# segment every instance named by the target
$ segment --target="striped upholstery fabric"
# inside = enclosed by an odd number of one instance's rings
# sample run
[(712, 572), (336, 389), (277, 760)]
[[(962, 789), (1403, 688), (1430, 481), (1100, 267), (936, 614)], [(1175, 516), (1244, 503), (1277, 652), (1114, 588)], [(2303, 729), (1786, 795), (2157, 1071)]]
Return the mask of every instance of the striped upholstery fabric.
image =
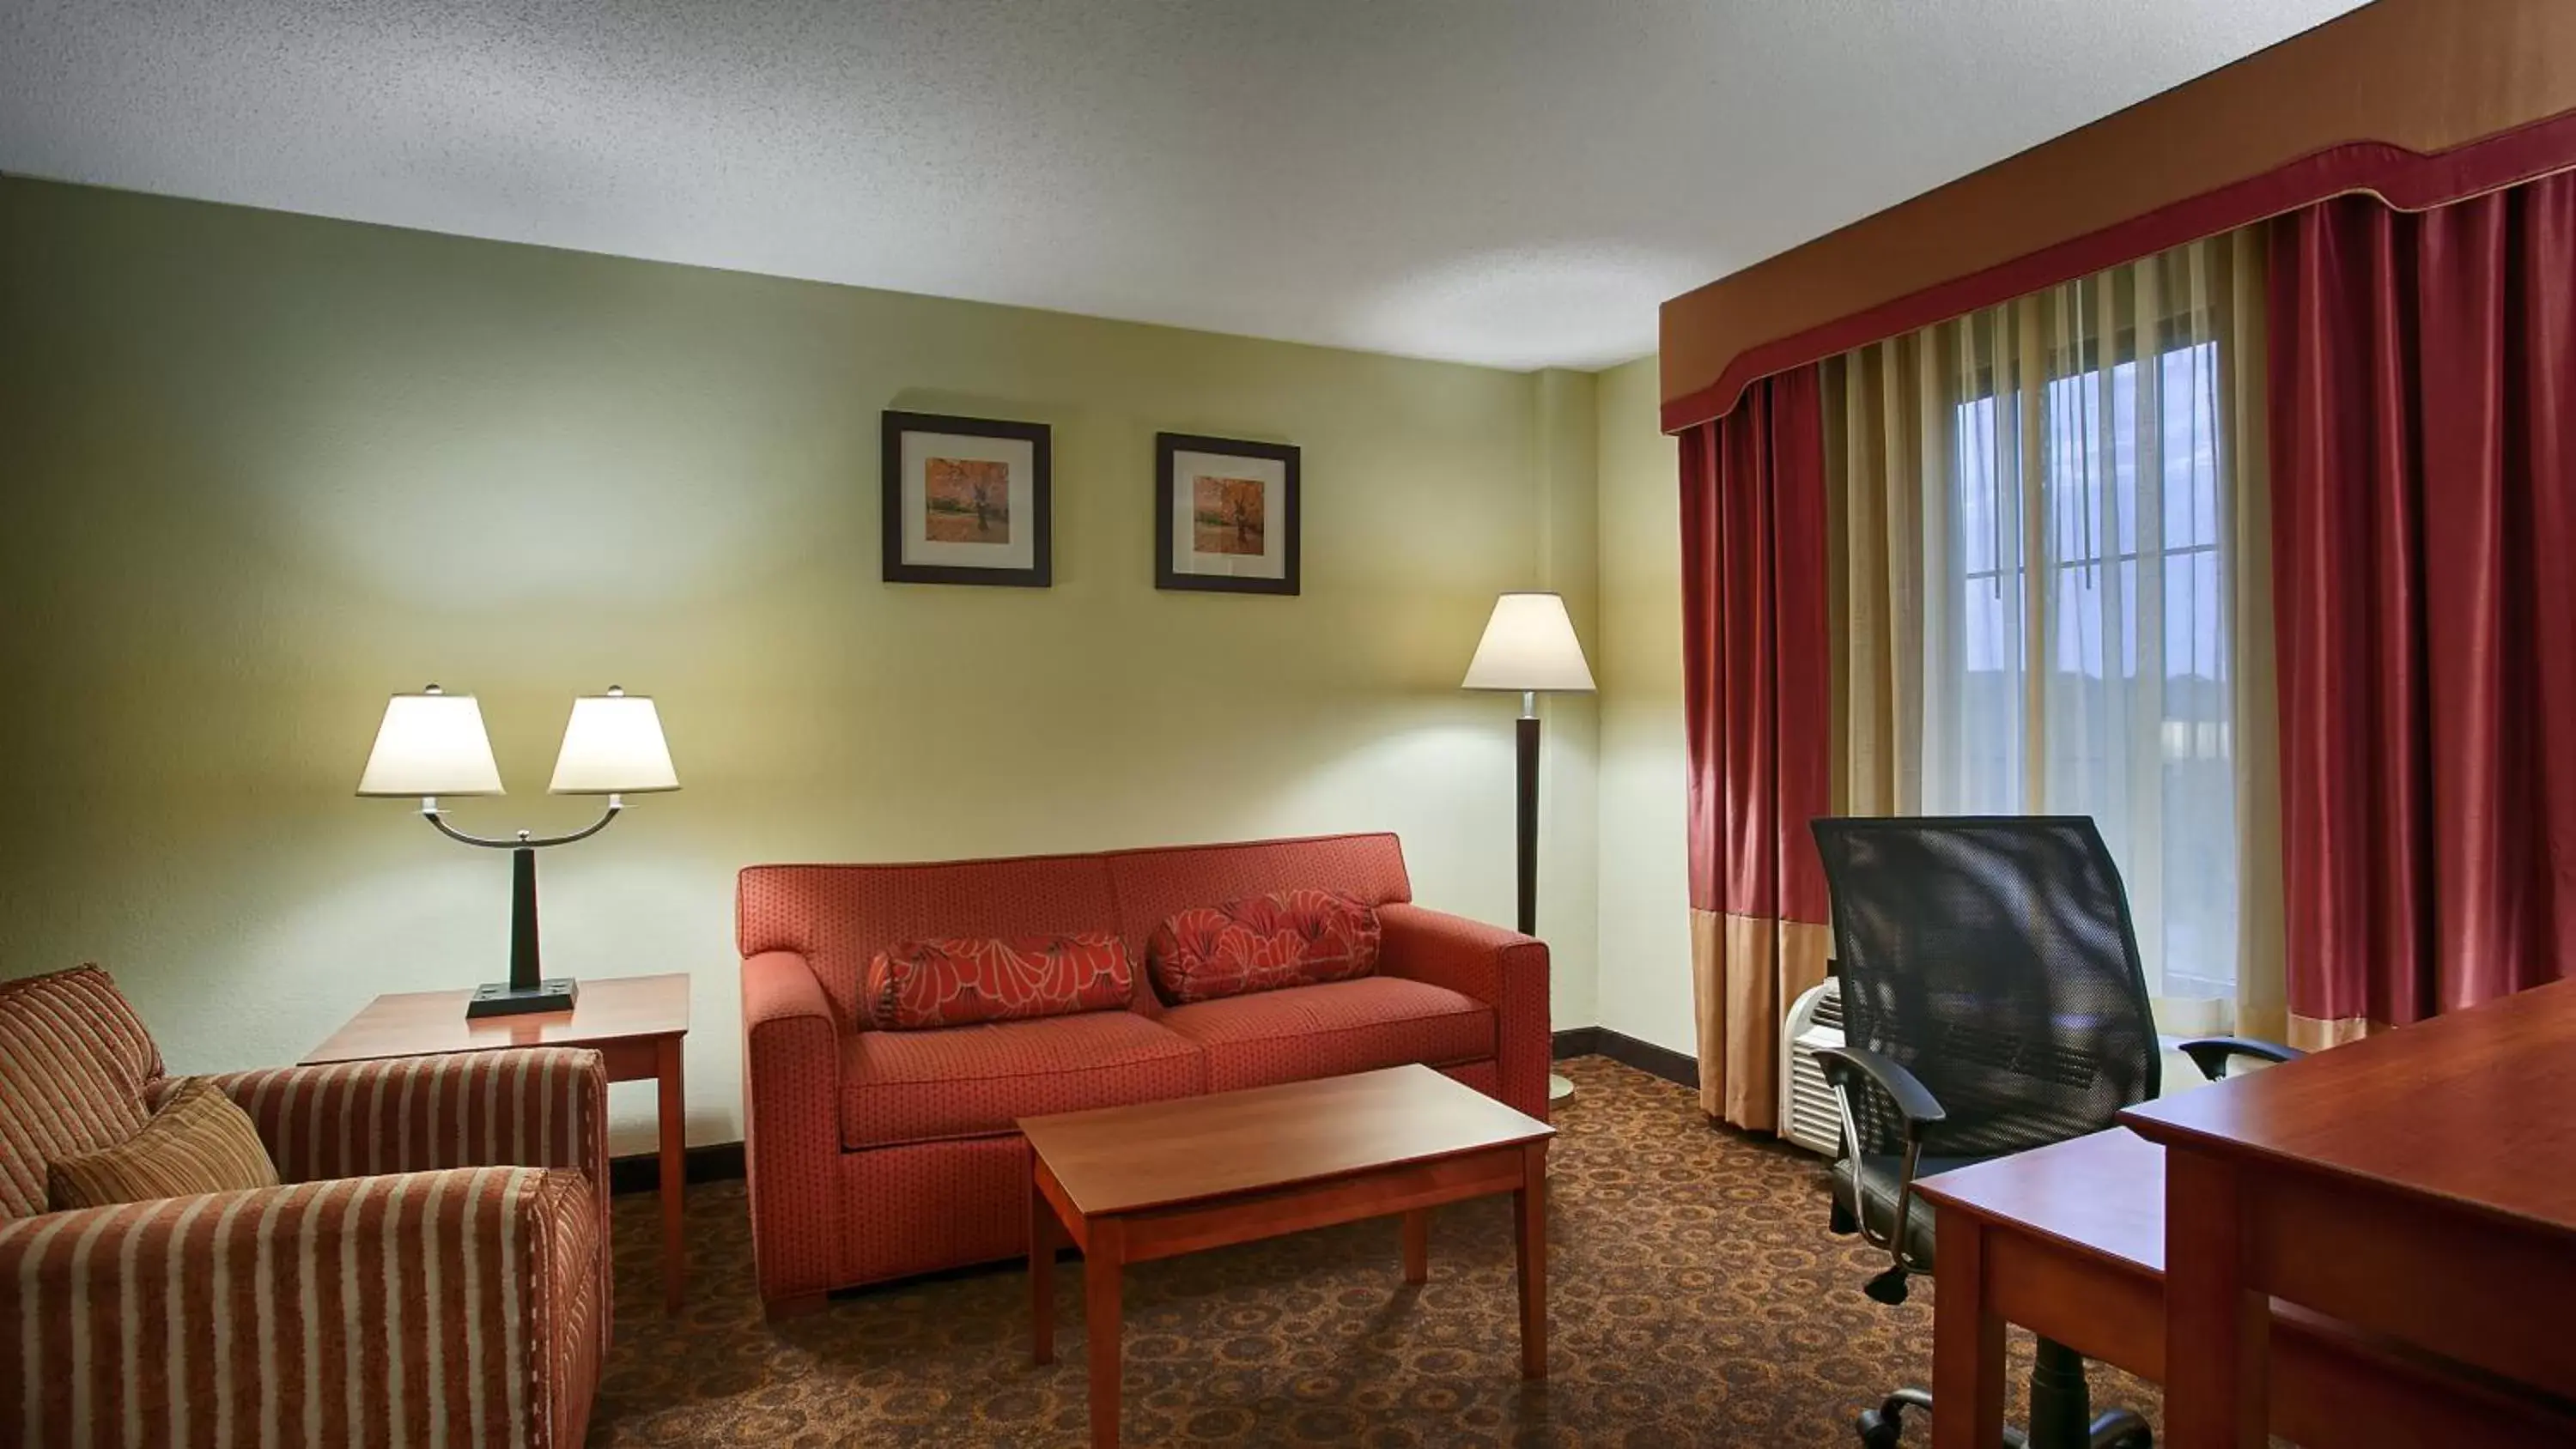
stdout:
[(605, 1075), (595, 1052), (570, 1048), (518, 1049), (253, 1070), (207, 1078), (251, 1115), (285, 1182), (460, 1166), (531, 1165), (605, 1172)]
[(140, 1020), (103, 970), (87, 966), (49, 975), (0, 982), (0, 1221), (47, 1211), (47, 1163), (116, 1145), (140, 1131), (150, 1114), (144, 1091), (164, 1074), (161, 1056)]
[[(578, 1170), (592, 1186), (593, 1238), (604, 1245), (608, 1231), (606, 1074), (597, 1052), (572, 1048), (517, 1049), (255, 1070), (207, 1078), (249, 1113), (285, 1182), (468, 1166), (520, 1165)], [(602, 1354), (608, 1341), (611, 1263), (603, 1250), (591, 1265), (599, 1309), (592, 1333)]]
[(0, 1280), (14, 1285), (0, 1377), (0, 1441), (28, 1445), (578, 1445), (599, 1362), (592, 1263), (601, 1256), (590, 1185), (579, 1173), (492, 1166), (372, 1176), (45, 1215), (0, 1225)]
[(55, 1211), (278, 1186), (278, 1174), (249, 1117), (214, 1085), (200, 1079), (184, 1079), (135, 1136), (113, 1147), (49, 1163), (49, 1205)]
[(244, 1109), (287, 1185), (49, 1214), (16, 1207), (40, 1199), (46, 1163), (129, 1135), (189, 1082), (164, 1078), (156, 1049), (103, 973), (88, 970), (0, 985), (0, 1194), (0, 1285), (0, 1445), (579, 1445), (584, 1434), (610, 1327), (604, 1065), (595, 1051), (543, 1048), (254, 1071), (199, 1079)]

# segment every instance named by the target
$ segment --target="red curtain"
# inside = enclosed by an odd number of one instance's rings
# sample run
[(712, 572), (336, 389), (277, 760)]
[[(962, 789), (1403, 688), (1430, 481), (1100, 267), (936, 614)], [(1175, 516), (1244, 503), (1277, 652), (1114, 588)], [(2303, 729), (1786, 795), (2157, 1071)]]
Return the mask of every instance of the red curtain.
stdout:
[(2559, 978), (2576, 966), (2576, 177), (2562, 175), (2411, 215), (2361, 196), (2321, 203), (2276, 223), (2270, 306), (2271, 465), (2290, 1013), (2295, 1037), (2324, 1044)]
[(1829, 810), (1830, 687), (1821, 398), (1817, 370), (1810, 366), (1754, 383), (1728, 416), (1684, 433), (1681, 439), (1685, 711), (1689, 763), (1688, 834), (1701, 1100), (1709, 1114), (1748, 1128), (1773, 1129), (1778, 1123), (1778, 1030), (1795, 994), (1822, 979), (1826, 955), (1826, 890), (1807, 822)]

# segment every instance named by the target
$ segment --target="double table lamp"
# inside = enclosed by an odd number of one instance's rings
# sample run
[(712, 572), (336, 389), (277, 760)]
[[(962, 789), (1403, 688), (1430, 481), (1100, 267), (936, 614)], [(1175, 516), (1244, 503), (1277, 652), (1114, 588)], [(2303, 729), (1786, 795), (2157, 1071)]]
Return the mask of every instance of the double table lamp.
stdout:
[(510, 979), (478, 987), (466, 1004), (469, 1018), (571, 1010), (578, 988), (572, 977), (542, 977), (535, 882), (535, 851), (585, 839), (605, 829), (623, 811), (625, 794), (675, 791), (679, 786), (653, 701), (612, 686), (604, 695), (575, 698), (548, 793), (607, 797), (602, 817), (581, 830), (543, 839), (524, 829), (505, 839), (469, 835), (449, 825), (438, 803), (441, 796), (497, 796), (505, 793), (477, 701), (473, 695), (449, 695), (433, 683), (419, 693), (391, 697), (357, 789), (358, 796), (418, 798), (420, 815), (443, 834), (466, 845), (513, 851), (513, 882)]
[[(1515, 692), (1522, 695), (1522, 711), (1516, 723), (1517, 769), (1517, 929), (1524, 935), (1536, 936), (1540, 721), (1535, 710), (1539, 692), (1592, 692), (1596, 687), (1561, 596), (1552, 592), (1509, 592), (1500, 595), (1463, 680), (1464, 689)], [(1551, 1075), (1551, 1098), (1569, 1096), (1573, 1085), (1564, 1077)]]

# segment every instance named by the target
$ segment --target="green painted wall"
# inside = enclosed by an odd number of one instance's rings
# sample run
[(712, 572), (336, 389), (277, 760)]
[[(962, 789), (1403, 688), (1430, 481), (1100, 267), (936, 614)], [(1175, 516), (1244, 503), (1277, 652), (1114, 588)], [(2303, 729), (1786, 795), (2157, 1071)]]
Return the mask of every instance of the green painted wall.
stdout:
[[(1511, 918), (1510, 700), (1455, 689), (1495, 592), (1552, 580), (1592, 629), (1595, 563), (1591, 377), (1515, 374), (507, 245), (26, 181), (0, 184), (0, 976), (99, 959), (128, 987), (179, 1071), (291, 1061), (377, 991), (464, 986), (503, 971), (506, 860), (440, 841), (401, 804), (350, 795), (385, 695), (432, 680), (481, 695), (511, 796), (458, 805), (466, 829), (564, 828), (589, 805), (541, 793), (571, 695), (617, 683), (658, 696), (685, 786), (541, 866), (550, 967), (583, 975), (692, 971), (691, 1137), (739, 1135), (731, 872), (754, 860), (922, 858), (1364, 828), (1402, 831), (1422, 901), (1498, 922)], [(878, 581), (878, 411), (892, 406), (1034, 419), (1054, 425), (1055, 588), (1043, 591), (890, 585)], [(1159, 428), (1292, 441), (1304, 447), (1304, 597), (1292, 600), (1163, 593), (1152, 588), (1152, 437)], [(1552, 827), (1547, 882), (1561, 1025), (1592, 1020), (1591, 702), (1551, 703)], [(643, 1098), (621, 1097), (620, 1149), (635, 1148)]]

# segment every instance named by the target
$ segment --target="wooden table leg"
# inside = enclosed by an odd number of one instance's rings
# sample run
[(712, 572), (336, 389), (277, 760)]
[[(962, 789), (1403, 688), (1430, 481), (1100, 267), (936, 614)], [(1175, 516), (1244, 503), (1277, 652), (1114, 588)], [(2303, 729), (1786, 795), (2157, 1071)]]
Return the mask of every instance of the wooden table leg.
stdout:
[(1090, 1422), (1093, 1449), (1115, 1449), (1119, 1442), (1120, 1415), (1122, 1252), (1121, 1232), (1115, 1220), (1090, 1220), (1084, 1265)]
[(659, 1041), (657, 1055), (659, 1162), (659, 1194), (662, 1213), (663, 1260), (666, 1312), (676, 1314), (682, 1306), (685, 1282), (684, 1236), (685, 1164), (685, 1099), (682, 1055), (683, 1039), (673, 1035)]
[(1939, 1246), (1935, 1276), (1933, 1449), (1990, 1449), (2002, 1441), (2005, 1384), (2004, 1323), (1986, 1302), (1983, 1264), (1985, 1237), (1979, 1220), (1944, 1206), (1935, 1225)]
[(2165, 1442), (2177, 1449), (2257, 1449), (2267, 1444), (2269, 1296), (2249, 1291), (2243, 1247), (2239, 1174), (2232, 1164), (2200, 1152), (2169, 1147), (2165, 1155), (2167, 1276)]
[(1057, 1241), (1053, 1208), (1036, 1182), (1034, 1168), (1031, 1173), (1029, 1236), (1029, 1268), (1033, 1363), (1043, 1365), (1054, 1362), (1054, 1284)]
[(1402, 1224), (1405, 1282), (1418, 1285), (1428, 1282), (1428, 1209), (1415, 1209), (1402, 1214)]
[(1520, 1317), (1522, 1378), (1532, 1380), (1546, 1377), (1546, 1142), (1542, 1140), (1524, 1148), (1524, 1185), (1513, 1193)]

